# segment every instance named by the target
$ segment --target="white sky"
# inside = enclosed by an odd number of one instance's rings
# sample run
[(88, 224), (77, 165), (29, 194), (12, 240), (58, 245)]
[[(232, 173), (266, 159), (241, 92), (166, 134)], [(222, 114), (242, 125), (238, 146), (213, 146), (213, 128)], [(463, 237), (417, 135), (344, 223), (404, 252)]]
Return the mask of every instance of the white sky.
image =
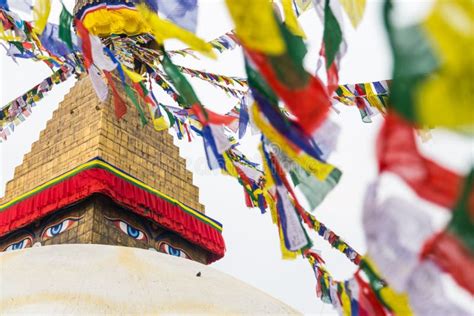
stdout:
[[(227, 255), (213, 266), (266, 292), (306, 314), (327, 315), (336, 313), (330, 305), (321, 303), (315, 296), (315, 279), (311, 268), (306, 260), (284, 261), (280, 259), (278, 233), (268, 214), (261, 215), (259, 209), (246, 209), (242, 189), (235, 179), (208, 171), (200, 139), (195, 139), (193, 143), (175, 140), (181, 149), (181, 155), (187, 159), (187, 168), (194, 172), (194, 183), (199, 186), (201, 203), (205, 205), (207, 214), (224, 224), (224, 236), (227, 247)], [(365, 253), (365, 243), (361, 224), (362, 202), (367, 184), (376, 178), (376, 163), (374, 157), (374, 141), (382, 119), (377, 116), (371, 124), (362, 123), (357, 109), (340, 106), (341, 114), (331, 113), (332, 119), (342, 127), (337, 151), (328, 160), (344, 172), (340, 183), (314, 214), (319, 219), (361, 253)], [(382, 1), (368, 1), (364, 20), (356, 31), (346, 24), (348, 51), (342, 63), (340, 78), (341, 83), (365, 82), (389, 79), (391, 72), (391, 56), (385, 37), (381, 15)], [(37, 105), (26, 122), (20, 125), (6, 143), (0, 144), (0, 191), (3, 196), (5, 183), (13, 177), (14, 167), (21, 163), (23, 155), (27, 153), (64, 95), (75, 83), (72, 79), (56, 87)], [(0, 107), (17, 97), (51, 74), (49, 69), (43, 64), (22, 60), (17, 65), (0, 53)], [(434, 131), (432, 140), (421, 147), (446, 166), (465, 173), (472, 161), (472, 150), (467, 147), (468, 140), (442, 131)], [(223, 1), (218, 0), (208, 1), (200, 0), (198, 35), (209, 40), (221, 35), (233, 27)], [(174, 59), (176, 63), (194, 68), (227, 75), (245, 76), (240, 48), (220, 55), (218, 61), (197, 60), (190, 57)], [(348, 278), (355, 270), (355, 266), (347, 260), (345, 256), (334, 250), (322, 239), (312, 233), (315, 248), (320, 249), (329, 269), (335, 278)], [(309, 50), (305, 63), (310, 70), (315, 68), (321, 35), (321, 26), (315, 13), (310, 11), (301, 17), (300, 21), (308, 36)], [(223, 114), (239, 100), (227, 97), (224, 93), (197, 79), (192, 82), (203, 103)], [(432, 1), (407, 1), (400, 1), (399, 23), (409, 23), (423, 16)], [(254, 160), (258, 160), (256, 148), (258, 137), (246, 136), (241, 150)], [(54, 1), (51, 22), (57, 20), (60, 11), (59, 2)], [(168, 97), (160, 93), (160, 100), (165, 103), (172, 104)], [(72, 10), (74, 0), (65, 0), (65, 4)], [(182, 47), (174, 42), (167, 48)]]

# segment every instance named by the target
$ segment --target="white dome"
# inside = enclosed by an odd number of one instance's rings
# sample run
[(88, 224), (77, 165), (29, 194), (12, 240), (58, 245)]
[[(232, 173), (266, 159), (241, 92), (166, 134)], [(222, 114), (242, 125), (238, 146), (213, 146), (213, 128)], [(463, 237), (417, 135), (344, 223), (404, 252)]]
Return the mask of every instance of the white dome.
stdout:
[(142, 249), (113, 246), (74, 244), (32, 248), (0, 254), (0, 308), (2, 315), (11, 313), (24, 314), (104, 314), (198, 314), (294, 314), (299, 313), (290, 307), (262, 292), (228, 275), (196, 262)]

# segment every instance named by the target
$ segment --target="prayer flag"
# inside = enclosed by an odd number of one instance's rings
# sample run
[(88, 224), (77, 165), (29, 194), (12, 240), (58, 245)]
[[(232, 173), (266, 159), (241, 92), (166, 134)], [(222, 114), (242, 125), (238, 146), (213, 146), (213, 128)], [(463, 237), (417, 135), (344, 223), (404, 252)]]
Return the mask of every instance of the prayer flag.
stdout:
[(41, 34), (43, 31), (47, 23), (51, 8), (51, 4), (50, 0), (36, 0), (33, 10), (33, 18), (35, 22), (34, 25), (34, 29), (37, 34)]

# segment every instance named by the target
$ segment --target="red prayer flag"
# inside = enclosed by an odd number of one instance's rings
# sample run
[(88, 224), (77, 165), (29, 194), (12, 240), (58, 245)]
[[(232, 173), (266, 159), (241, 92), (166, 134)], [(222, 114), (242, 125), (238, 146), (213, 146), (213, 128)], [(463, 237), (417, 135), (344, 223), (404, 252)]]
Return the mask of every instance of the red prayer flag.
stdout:
[(75, 23), (77, 31), (78, 34), (81, 39), (82, 43), (82, 52), (84, 57), (85, 63), (87, 70), (92, 64), (92, 59), (91, 42), (88, 30), (85, 27), (80, 20), (76, 19), (75, 18)]
[[(326, 72), (327, 74), (327, 90), (328, 96), (332, 96), (339, 86), (339, 82), (338, 67), (337, 63), (334, 60), (329, 67)], [(326, 53), (324, 44), (323, 42), (320, 51), (320, 56), (324, 58), (325, 61), (326, 59)]]
[(367, 283), (360, 277), (358, 273), (353, 276), (357, 282), (359, 286), (359, 295), (358, 299), (359, 303), (359, 309), (358, 314), (361, 316), (369, 316), (374, 315), (381, 316), (388, 315), (387, 311), (384, 308), (375, 295), (375, 294)]
[[(209, 110), (205, 110), (205, 114), (203, 110), (198, 104), (194, 104), (190, 110), (189, 110), (191, 114), (195, 114), (198, 118), (198, 119), (202, 124), (206, 124), (211, 123), (209, 124), (224, 125), (229, 125), (238, 118), (226, 115), (221, 115), (216, 113)], [(206, 115), (207, 113), (207, 117), (206, 119)]]
[(385, 121), (377, 140), (377, 154), (380, 172), (388, 171), (394, 173), (400, 177), (422, 198), (451, 210), (454, 206), (461, 192), (462, 186), (462, 178), (453, 172), (424, 157), (419, 152), (415, 140), (412, 126), (406, 121), (392, 111), (386, 116)]
[(121, 119), (126, 113), (127, 112), (127, 108), (125, 103), (119, 94), (114, 84), (113, 79), (109, 72), (105, 71), (104, 72), (105, 76), (112, 90), (114, 98), (115, 114), (117, 119)]
[(292, 114), (296, 116), (299, 123), (305, 132), (309, 135), (323, 122), (326, 117), (330, 104), (330, 100), (325, 86), (320, 79), (308, 74), (309, 78), (306, 86), (296, 89), (289, 88), (279, 81), (267, 57), (263, 54), (253, 51), (247, 49), (246, 52), (259, 69), (261, 74), (265, 79), (269, 85), (280, 98), (285, 102)]
[(153, 106), (155, 104), (148, 94), (139, 83), (133, 83), (133, 85), (136, 91), (145, 103), (150, 104)]
[(422, 253), (422, 257), (425, 259), (429, 259), (436, 263), (440, 268), (451, 275), (458, 284), (474, 295), (474, 256), (457, 238), (448, 232), (445, 231), (436, 235), (425, 243)]
[(0, 12), (0, 21), (2, 24), (4, 29), (7, 30), (12, 29), (14, 26), (8, 19), (4, 13), (2, 12)]

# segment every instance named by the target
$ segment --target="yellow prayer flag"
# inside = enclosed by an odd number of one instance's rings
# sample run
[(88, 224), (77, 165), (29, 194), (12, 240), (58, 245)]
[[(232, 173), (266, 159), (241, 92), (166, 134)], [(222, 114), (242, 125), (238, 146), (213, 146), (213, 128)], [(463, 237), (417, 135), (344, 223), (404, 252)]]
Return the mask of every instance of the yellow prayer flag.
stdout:
[[(409, 316), (414, 315), (409, 304), (409, 299), (407, 293), (397, 293), (387, 285), (380, 290), (380, 294), (385, 303), (389, 305), (392, 309), (395, 315), (404, 315)], [(377, 275), (381, 275), (377, 268), (375, 264), (370, 257), (366, 256), (365, 255), (364, 260), (369, 266)]]
[(0, 39), (8, 42), (9, 41), (20, 41), (22, 40), (21, 37), (19, 37), (6, 34), (4, 29), (1, 23), (0, 25)]
[[(271, 172), (271, 171), (265, 159), (262, 159), (263, 171), (266, 176), (264, 180), (263, 194), (271, 214), (273, 224), (277, 224), (278, 222), (278, 217), (276, 208), (276, 204), (273, 198), (269, 192), (275, 185)], [(259, 151), (262, 157), (264, 156), (262, 144), (260, 144), (259, 147)]]
[(377, 94), (373, 89), (371, 83), (365, 83), (364, 85), (368, 101), (369, 102), (371, 106), (375, 106), (377, 108), (380, 113), (386, 113), (386, 111), (383, 104), (379, 98)]
[[(155, 117), (155, 113), (154, 109), (152, 105), (147, 103), (149, 112), (152, 119), (153, 125), (156, 131), (161, 131), (165, 130), (169, 128), (169, 124), (164, 117), (165, 116)], [(124, 70), (127, 68), (123, 67)]]
[(155, 118), (153, 119), (153, 123), (155, 130), (160, 131), (168, 129), (168, 124), (164, 117), (162, 116), (163, 117)]
[(342, 290), (341, 295), (341, 303), (343, 311), (343, 315), (345, 316), (349, 316), (352, 315), (351, 310), (351, 301), (347, 293), (345, 286), (343, 282), (341, 282), (342, 287), (341, 285)]
[(268, 208), (270, 210), (272, 221), (273, 224), (277, 224), (278, 220), (278, 217), (276, 207), (276, 203), (273, 198), (269, 193), (269, 192), (265, 190), (264, 193), (265, 201), (267, 202)]
[(340, 86), (340, 87), (343, 93), (343, 96), (348, 97), (354, 97), (355, 95), (343, 85)]
[(47, 22), (50, 12), (51, 8), (51, 4), (50, 0), (37, 0), (35, 3), (33, 10), (33, 18), (35, 22), (34, 25), (34, 31), (38, 34), (42, 34), (43, 31), (46, 26)]
[(382, 298), (392, 309), (395, 315), (403, 315), (410, 316), (414, 315), (409, 304), (409, 299), (407, 294), (405, 293), (400, 294), (391, 289), (391, 288), (387, 286), (380, 289), (380, 294)]
[(195, 50), (211, 58), (215, 58), (216, 56), (211, 45), (190, 32), (178, 26), (170, 21), (162, 19), (155, 13), (150, 11), (145, 4), (139, 4), (135, 6), (145, 21), (148, 23), (155, 39), (159, 44), (163, 44), (164, 40), (174, 38), (179, 40), (185, 43)]
[(288, 27), (289, 30), (294, 34), (301, 37), (306, 38), (306, 36), (303, 30), (299, 24), (295, 13), (292, 7), (292, 0), (282, 0), (282, 4), (285, 17), (285, 22)]
[(276, 185), (275, 184), (275, 183), (272, 176), (271, 170), (266, 161), (266, 159), (263, 159), (264, 155), (262, 146), (260, 144), (259, 149), (260, 153), (262, 157), (263, 165), (263, 170), (265, 175), (267, 175), (265, 178), (265, 190), (269, 190)]
[(284, 238), (283, 232), (281, 228), (281, 225), (278, 225), (279, 236), (280, 242), (280, 248), (282, 256), (282, 259), (287, 260), (293, 260), (297, 258), (297, 256), (302, 252), (298, 251), (294, 252), (287, 249)]
[(271, 55), (282, 55), (286, 50), (285, 44), (282, 38), (273, 10), (271, 2), (267, 0), (226, 0), (227, 6), (235, 24), (235, 32), (244, 45), (248, 48)]
[(202, 124), (202, 123), (197, 120), (190, 118), (188, 118), (188, 121), (189, 125), (194, 127), (199, 130), (201, 130), (203, 125)]
[(350, 21), (354, 28), (356, 28), (360, 23), (365, 12), (366, 0), (339, 0), (342, 6), (349, 17)]
[(226, 152), (225, 151), (222, 155), (222, 156), (224, 159), (226, 170), (227, 173), (232, 176), (236, 178), (240, 177), (233, 163)]
[(320, 222), (316, 221), (315, 221), (314, 225), (314, 229), (315, 231), (319, 231), (320, 227)]
[(299, 11), (304, 12), (312, 8), (312, 4), (313, 4), (312, 0), (295, 0), (295, 3)]
[(432, 12), (424, 24), (424, 28), (441, 63), (440, 69), (433, 74), (419, 86), (416, 96), (416, 110), (421, 123), (430, 126), (441, 126), (456, 129), (463, 132), (474, 133), (474, 114), (472, 104), (472, 92), (474, 88), (472, 77), (474, 70), (474, 54), (469, 53), (474, 45), (474, 13), (471, 0), (455, 0), (449, 1), (437, 0)]
[(346, 244), (342, 244), (342, 243), (338, 245), (337, 248), (339, 251), (344, 252), (347, 247), (347, 246)]
[(122, 67), (122, 68), (127, 75), (133, 82), (137, 83), (145, 80), (145, 78), (141, 75), (131, 70), (130, 70), (126, 67)]

